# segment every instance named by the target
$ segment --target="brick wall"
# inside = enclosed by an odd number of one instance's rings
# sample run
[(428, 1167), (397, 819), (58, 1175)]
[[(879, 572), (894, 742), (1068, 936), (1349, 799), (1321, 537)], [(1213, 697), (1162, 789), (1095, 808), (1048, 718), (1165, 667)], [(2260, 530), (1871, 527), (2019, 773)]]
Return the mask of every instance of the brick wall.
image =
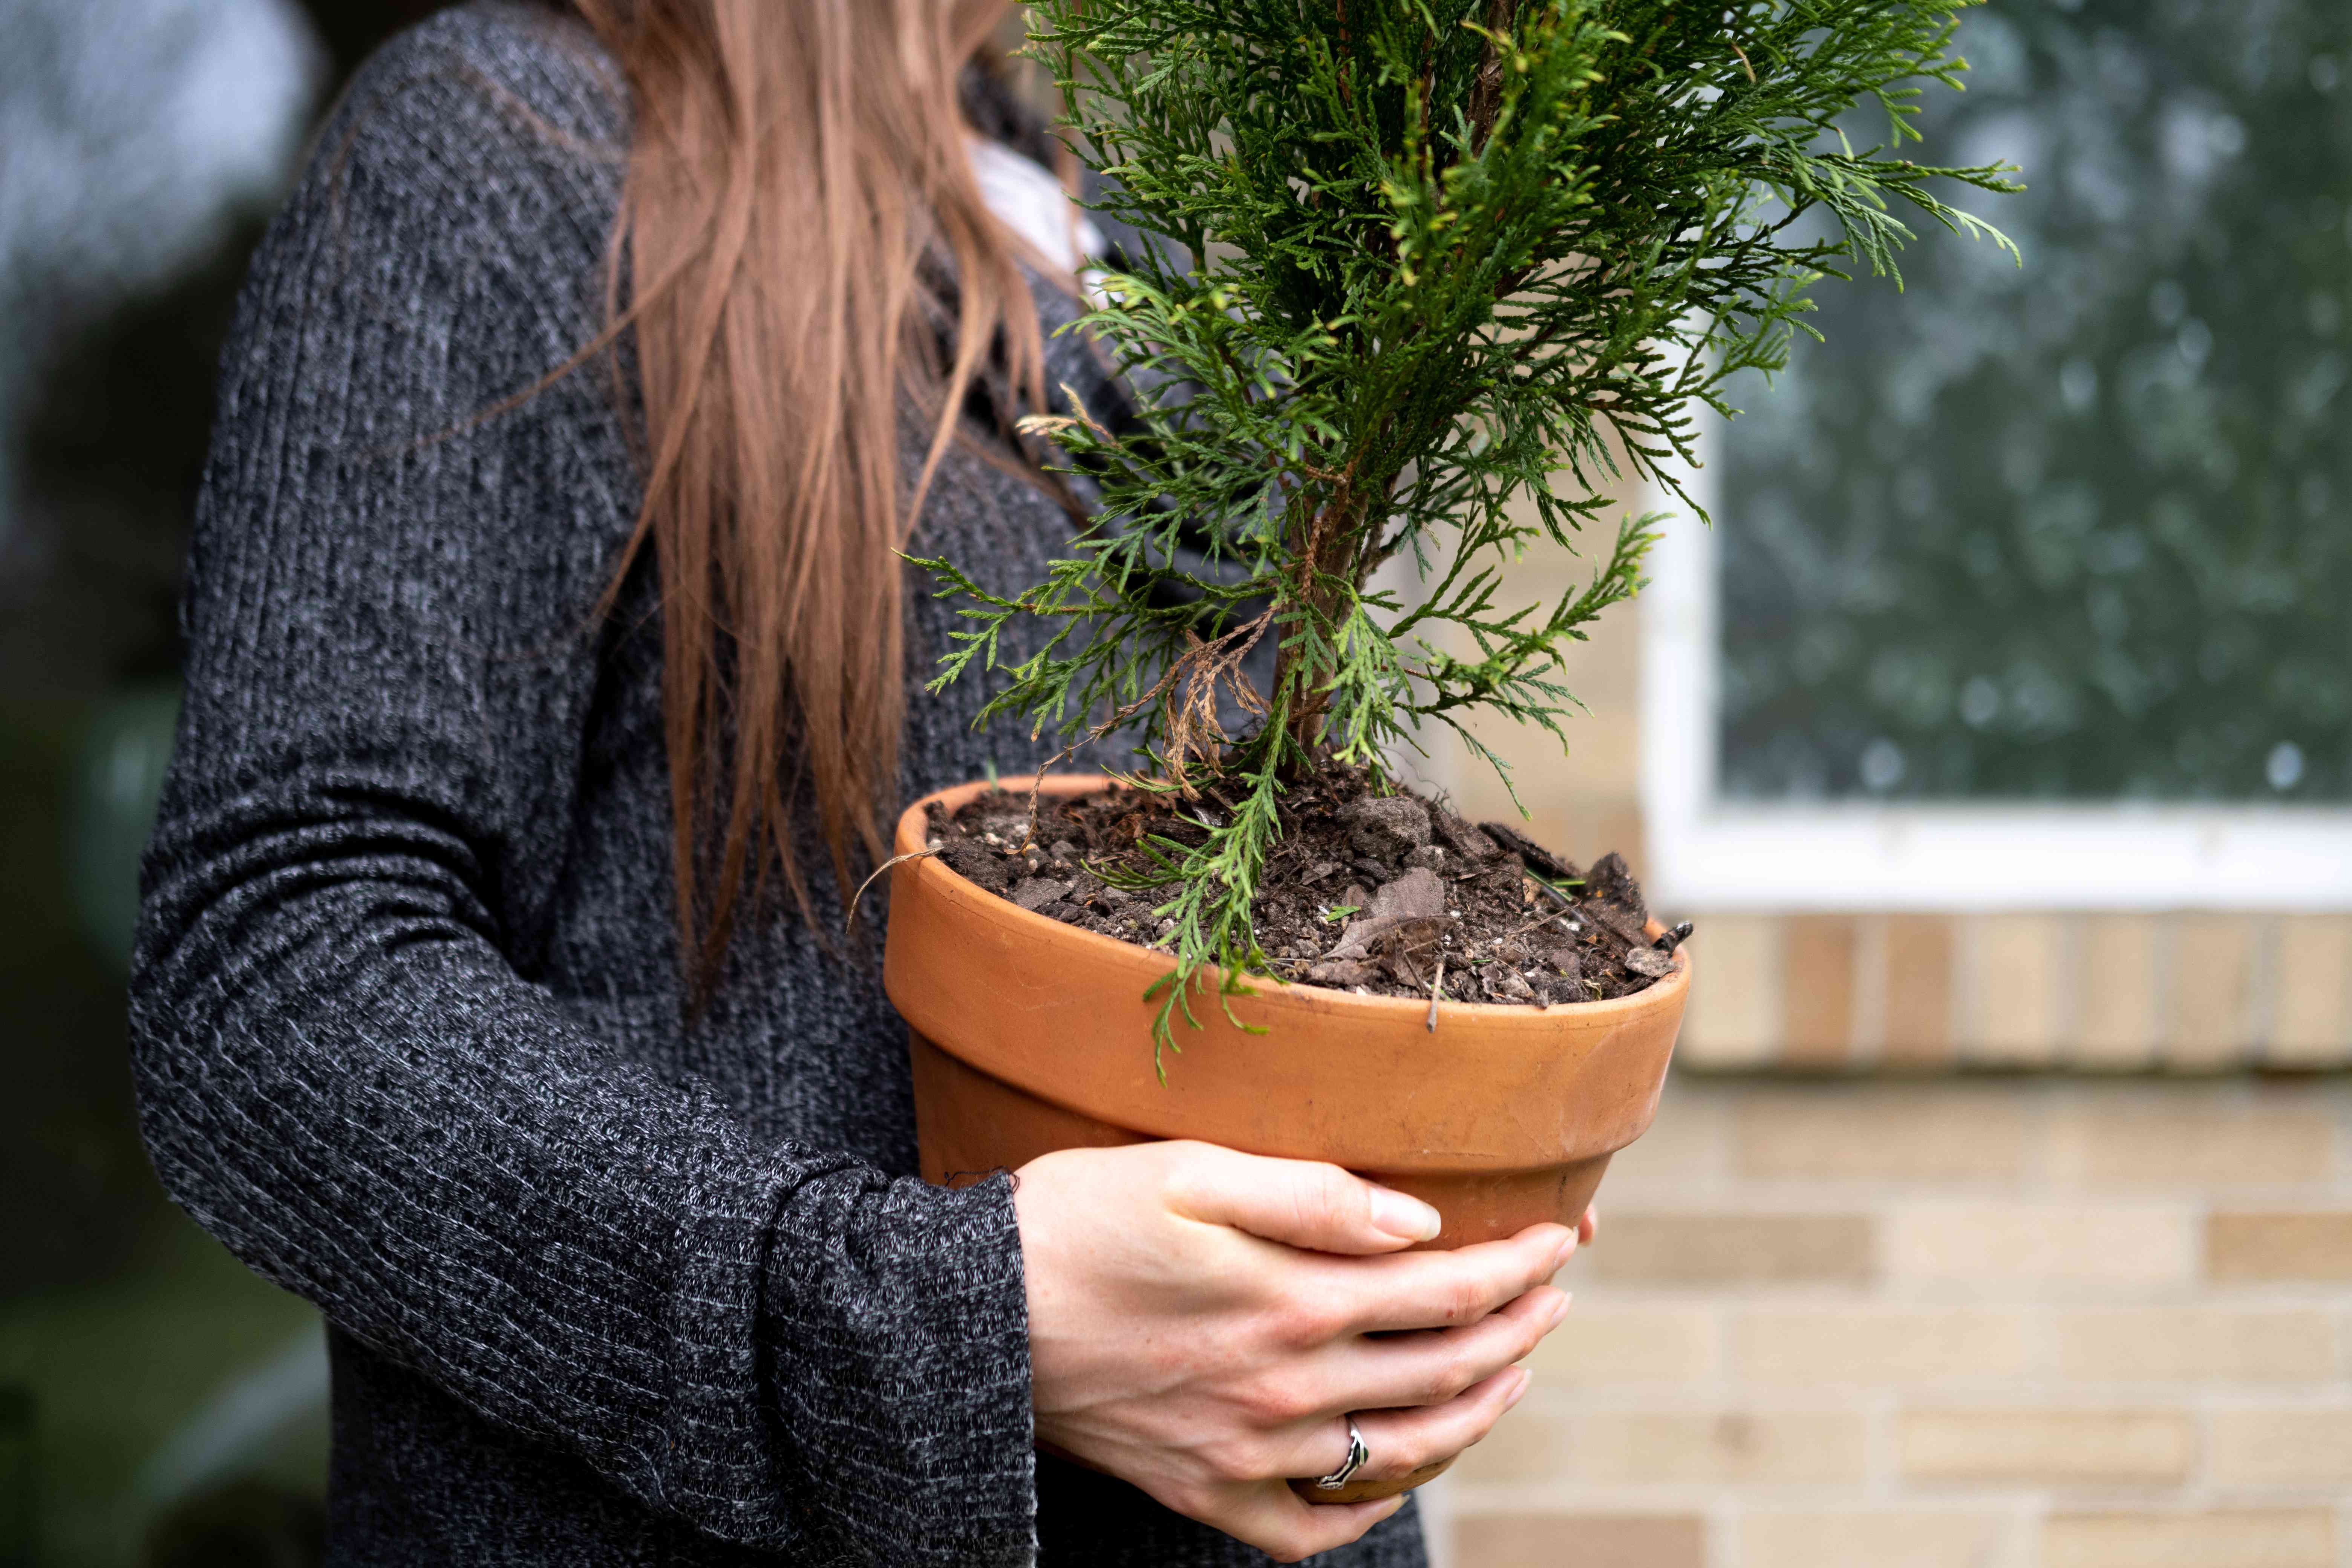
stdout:
[(1535, 1360), (1535, 1390), (1490, 1440), (1466, 1456), (1440, 1500), (1456, 1568), (2346, 1568), (2352, 1551), (2352, 1086), (2338, 1081), (1794, 1083), (1680, 1077), (1651, 1135), (1621, 1157), (1603, 1188), (1604, 1235), (1569, 1271), (1577, 1310)]
[(2158, 914), (1700, 914), (1708, 983), (1696, 988), (1679, 1048), (1686, 1063), (1718, 1068), (1884, 1068), (1909, 1072), (1949, 1068), (2217, 1070), (2245, 1066), (2310, 1071), (2352, 1064), (2352, 915)]

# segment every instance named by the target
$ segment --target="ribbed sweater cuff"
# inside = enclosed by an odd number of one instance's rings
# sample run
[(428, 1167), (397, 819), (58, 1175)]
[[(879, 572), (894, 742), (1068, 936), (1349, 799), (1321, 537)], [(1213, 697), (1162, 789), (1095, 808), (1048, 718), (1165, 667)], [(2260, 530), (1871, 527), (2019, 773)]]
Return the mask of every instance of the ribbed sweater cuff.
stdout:
[(784, 1447), (800, 1454), (811, 1470), (795, 1500), (824, 1520), (819, 1531), (845, 1545), (852, 1562), (1013, 1568), (1034, 1561), (1035, 1475), (1024, 1279), (1010, 1178), (1001, 1175), (953, 1192), (907, 1179), (877, 1187), (870, 1173), (843, 1170), (804, 1183), (782, 1197), (763, 1296), (763, 1338), (775, 1359), (773, 1381)]

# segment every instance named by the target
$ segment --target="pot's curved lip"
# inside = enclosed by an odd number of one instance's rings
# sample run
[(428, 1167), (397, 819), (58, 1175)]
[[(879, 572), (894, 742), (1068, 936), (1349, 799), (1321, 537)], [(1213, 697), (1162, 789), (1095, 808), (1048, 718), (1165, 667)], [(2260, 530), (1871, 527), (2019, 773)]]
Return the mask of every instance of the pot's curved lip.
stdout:
[[(901, 813), (894, 836), (893, 855), (915, 857), (894, 867), (894, 873), (944, 879), (938, 888), (949, 896), (985, 900), (993, 916), (1040, 937), (1129, 963), (1172, 962), (1172, 954), (1056, 921), (982, 889), (931, 855), (927, 855), (926, 810), (933, 802), (947, 802), (954, 810), (982, 793), (1024, 794), (1034, 784), (1042, 796), (1065, 797), (1101, 792), (1116, 782), (1101, 774), (1013, 775), (953, 786), (919, 797)], [(1673, 973), (1638, 992), (1616, 998), (1532, 1007), (1522, 1005), (1439, 1001), (1438, 1016), (1518, 1023), (1539, 1019), (1575, 1019), (1585, 1025), (1604, 1025), (1617, 1017), (1630, 1018), (1680, 1001), (1689, 985), (1690, 965), (1687, 954), (1676, 950)], [(1370, 995), (1276, 977), (1251, 975), (1244, 979), (1262, 996), (1284, 996), (1332, 1011), (1426, 1017), (1430, 1004), (1416, 999)], [(1663, 927), (1654, 919), (1647, 923), (1652, 934), (1663, 934)], [(1213, 984), (1221, 974), (1213, 965), (1204, 975)]]

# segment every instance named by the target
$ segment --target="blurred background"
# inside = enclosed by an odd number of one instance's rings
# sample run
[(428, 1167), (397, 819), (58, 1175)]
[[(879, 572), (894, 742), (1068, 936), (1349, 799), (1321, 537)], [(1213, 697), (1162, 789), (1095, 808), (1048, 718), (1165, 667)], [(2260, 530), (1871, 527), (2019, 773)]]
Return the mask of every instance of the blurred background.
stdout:
[(0, 0), (0, 1563), (15, 1565), (297, 1564), (318, 1561), (323, 1483), (324, 1352), (314, 1313), (247, 1273), (163, 1199), (137, 1140), (125, 1057), (122, 987), (139, 852), (171, 736), (177, 656), (173, 612), (183, 543), (209, 425), (215, 363), (247, 257), (335, 87), (375, 43), (432, 5), (377, 0)]
[[(1708, 447), (1713, 531), (1676, 524), (1652, 596), (1612, 616), (1570, 674), (1588, 707), (1569, 755), (1497, 732), (1540, 835), (1580, 859), (1623, 849), (1672, 914), (1698, 918), (1694, 1006), (1660, 1123), (1611, 1176), (1605, 1241), (1578, 1264), (1579, 1315), (1542, 1354), (1537, 1394), (1429, 1497), (1441, 1557), (1462, 1568), (2352, 1568), (2352, 14), (2340, 0), (1993, 0), (1967, 22), (1972, 91), (1930, 98), (1930, 158), (2021, 163), (2032, 191), (1993, 211), (2029, 264), (1949, 241), (1923, 247), (1905, 280), (1824, 287), (1817, 344)], [(247, 1273), (161, 1197), (137, 1142), (124, 1058), (121, 988), (136, 866), (174, 710), (173, 599), (219, 343), (246, 256), (337, 84), (379, 39), (434, 6), (381, 0), (0, 0), (0, 1567), (316, 1563), (323, 1479), (324, 1359), (314, 1315)], [(1960, 815), (2003, 836), (1962, 875), (1922, 881), (1896, 851)], [(2110, 844), (2133, 878), (2086, 871), (2014, 897), (2036, 845)], [(1715, 820), (1754, 824), (1783, 864), (1759, 891), (1723, 873)], [(1441, 749), (1427, 772), (1475, 811), (1508, 810), (1495, 784)], [(2280, 877), (2236, 874), (2281, 842), (2301, 847)], [(1529, 561), (1531, 584), (1579, 574), (1565, 555)]]

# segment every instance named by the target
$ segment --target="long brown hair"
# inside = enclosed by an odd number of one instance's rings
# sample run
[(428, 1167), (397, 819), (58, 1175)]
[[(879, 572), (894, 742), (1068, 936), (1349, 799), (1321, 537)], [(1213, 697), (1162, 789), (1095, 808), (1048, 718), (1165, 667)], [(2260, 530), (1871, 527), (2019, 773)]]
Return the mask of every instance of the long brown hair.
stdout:
[[(958, 79), (1008, 9), (1005, 0), (571, 0), (627, 76), (636, 119), (613, 271), (615, 321), (633, 327), (646, 424), (648, 486), (622, 572), (652, 548), (662, 587), (666, 715), (680, 940), (698, 988), (714, 976), (741, 900), (779, 868), (804, 917), (810, 910), (808, 874), (794, 854), (792, 817), (805, 797), (845, 890), (855, 863), (884, 853), (876, 805), (895, 794), (902, 710), (901, 546), (975, 384), (1038, 405), (1043, 379), (1038, 322), (1008, 234), (985, 208), (968, 158)], [(901, 483), (902, 419), (929, 422), (929, 456), (915, 484)]]

